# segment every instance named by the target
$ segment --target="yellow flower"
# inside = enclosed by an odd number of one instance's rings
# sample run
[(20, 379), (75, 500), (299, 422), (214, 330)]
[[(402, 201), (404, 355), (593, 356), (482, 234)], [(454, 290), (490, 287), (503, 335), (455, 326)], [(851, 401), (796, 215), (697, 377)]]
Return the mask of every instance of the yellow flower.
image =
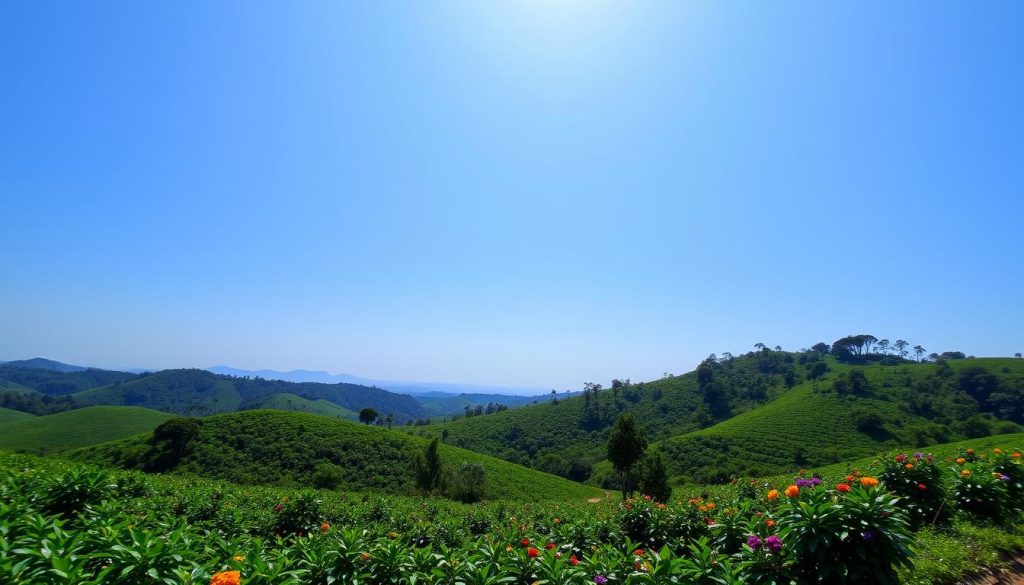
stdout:
[(246, 557), (242, 555), (234, 555), (233, 560), (237, 562), (241, 562), (245, 561)]
[(960, 473), (961, 476), (966, 478), (967, 477), (971, 475), (971, 471), (968, 469), (962, 469)]
[(999, 455), (1003, 454), (1003, 453), (1002, 449), (998, 448), (996, 448), (992, 450), (994, 454)]
[(960, 465), (963, 465), (966, 461), (965, 459), (961, 457), (956, 459), (955, 462)]

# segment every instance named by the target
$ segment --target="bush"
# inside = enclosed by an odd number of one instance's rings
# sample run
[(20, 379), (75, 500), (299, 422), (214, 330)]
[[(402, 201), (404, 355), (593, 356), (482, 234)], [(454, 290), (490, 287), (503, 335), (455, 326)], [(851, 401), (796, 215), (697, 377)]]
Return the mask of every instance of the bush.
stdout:
[(950, 517), (952, 510), (946, 504), (946, 488), (941, 476), (942, 472), (931, 454), (926, 455), (918, 452), (911, 456), (903, 453), (893, 454), (883, 457), (881, 479), (888, 489), (901, 497), (900, 505), (907, 513), (912, 526), (916, 528), (929, 524), (945, 523)]

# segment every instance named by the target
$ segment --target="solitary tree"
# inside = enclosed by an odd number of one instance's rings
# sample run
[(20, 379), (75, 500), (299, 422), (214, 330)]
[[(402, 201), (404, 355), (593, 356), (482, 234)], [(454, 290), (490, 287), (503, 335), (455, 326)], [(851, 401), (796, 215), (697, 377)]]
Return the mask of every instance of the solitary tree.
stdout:
[(359, 421), (365, 424), (370, 424), (374, 422), (378, 417), (377, 411), (372, 408), (363, 408), (359, 413)]
[(385, 417), (385, 422), (389, 430), (390, 429), (391, 429), (393, 424), (395, 420), (395, 415), (390, 413)]
[(756, 350), (761, 351), (765, 349), (766, 347), (767, 346), (763, 343), (759, 342), (754, 344), (754, 346)]
[(431, 441), (424, 453), (419, 454), (415, 462), (415, 466), (417, 487), (425, 493), (432, 491), (437, 485), (441, 470), (441, 461), (439, 453), (439, 440), (436, 438)]
[(877, 346), (879, 353), (888, 354), (891, 343), (889, 339), (883, 339), (877, 342)]
[(620, 476), (622, 489), (623, 499), (627, 498), (632, 492), (631, 473), (635, 465), (643, 456), (648, 444), (645, 434), (642, 429), (638, 427), (635, 417), (631, 414), (622, 414), (616, 421), (611, 429), (607, 445), (608, 458)]
[(916, 345), (913, 349), (914, 352), (917, 357), (918, 361), (921, 362), (921, 358), (924, 354), (927, 351), (920, 345)]
[(672, 489), (669, 481), (668, 474), (664, 461), (659, 450), (652, 448), (647, 454), (642, 463), (642, 471), (640, 475), (640, 490), (644, 494), (659, 502), (667, 502), (671, 495)]
[(1020, 352), (1016, 352), (1014, 355), (1015, 357), (1019, 359), (1022, 358), (1022, 353)]

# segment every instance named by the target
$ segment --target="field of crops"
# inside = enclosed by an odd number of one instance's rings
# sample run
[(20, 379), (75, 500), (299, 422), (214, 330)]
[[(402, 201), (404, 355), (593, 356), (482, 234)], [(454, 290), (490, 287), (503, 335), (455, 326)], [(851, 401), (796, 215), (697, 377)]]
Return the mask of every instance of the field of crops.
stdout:
[(831, 469), (822, 475), (805, 472), (776, 480), (753, 480), (679, 493), (663, 504), (643, 498), (627, 501), (494, 501), (468, 505), (432, 498), (394, 497), (239, 486), (184, 477), (105, 471), (82, 464), (16, 455), (0, 455), (0, 575), (5, 583), (217, 583), (273, 584), (328, 583), (540, 583), (563, 584), (642, 583), (732, 583), (835, 582), (910, 583), (938, 582), (952, 576), (935, 558), (950, 554), (952, 536), (961, 550), (971, 537), (978, 550), (957, 569), (961, 572), (994, 560), (1002, 549), (1024, 548), (1019, 526), (1024, 473), (1014, 437), (982, 453), (968, 444), (949, 454), (889, 454), (864, 469)]

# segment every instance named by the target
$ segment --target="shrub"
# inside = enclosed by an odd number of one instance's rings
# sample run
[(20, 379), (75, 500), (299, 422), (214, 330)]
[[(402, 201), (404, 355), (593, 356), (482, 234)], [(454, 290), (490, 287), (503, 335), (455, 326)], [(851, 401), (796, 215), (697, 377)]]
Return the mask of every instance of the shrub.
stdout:
[(931, 454), (926, 455), (919, 452), (911, 455), (901, 453), (888, 455), (882, 458), (882, 471), (880, 478), (889, 490), (900, 496), (900, 505), (907, 513), (912, 526), (916, 528), (928, 524), (943, 523), (949, 519), (952, 510), (946, 503), (946, 488), (941, 476), (942, 472)]

